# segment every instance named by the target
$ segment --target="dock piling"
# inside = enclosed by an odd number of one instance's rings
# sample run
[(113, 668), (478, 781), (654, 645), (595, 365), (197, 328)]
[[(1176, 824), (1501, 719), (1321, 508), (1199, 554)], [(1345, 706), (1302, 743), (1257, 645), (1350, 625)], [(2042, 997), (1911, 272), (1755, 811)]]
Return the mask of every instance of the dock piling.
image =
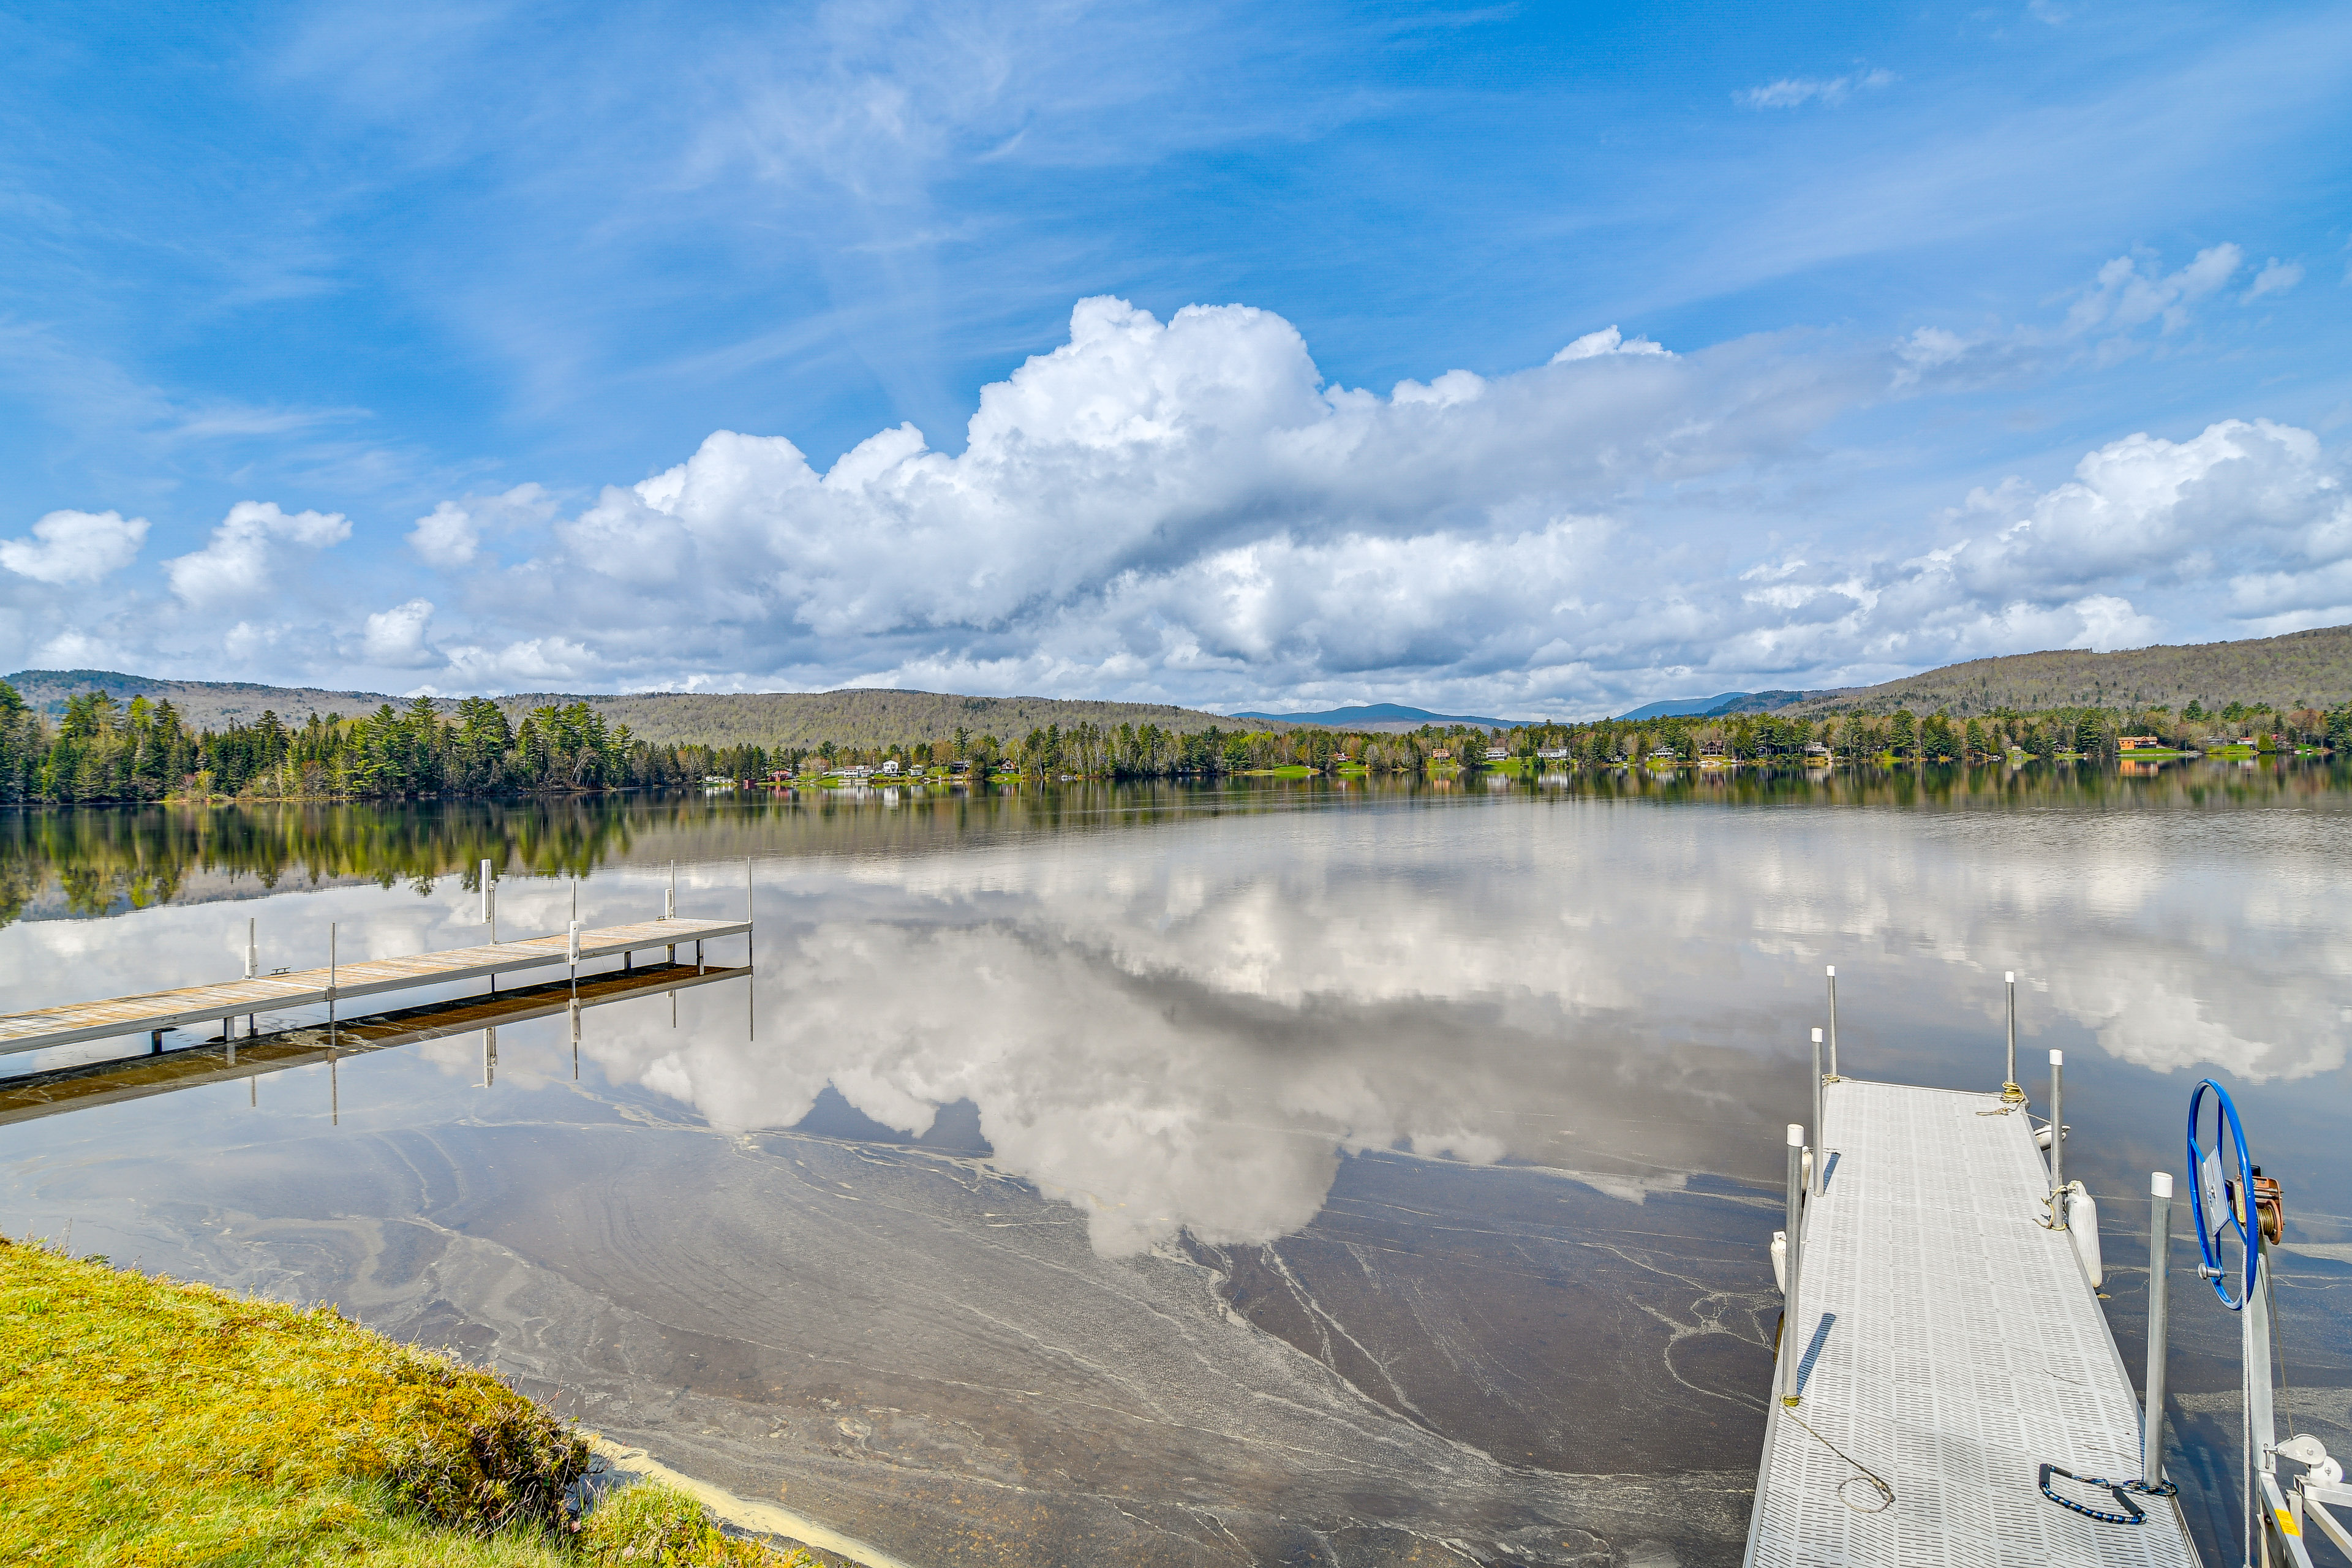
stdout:
[(1796, 1342), (1802, 1240), (1804, 1128), (1798, 1124), (1787, 1124), (1787, 1227), (1784, 1255), (1786, 1283), (1779, 1351), (1782, 1378), (1781, 1403), (1792, 1406), (1798, 1404), (1797, 1364), (1800, 1354)]
[(244, 977), (249, 980), (258, 977), (257, 923), (255, 917), (248, 917), (248, 938), (246, 951)]
[(2169, 1212), (2174, 1178), (2167, 1171), (2151, 1173), (2151, 1222), (2144, 1416), (2142, 1483), (2152, 1489), (2162, 1482), (2165, 1447), (2165, 1407), (2168, 1315)]
[(1831, 1079), (1835, 1080), (1839, 1076), (1837, 1043), (1837, 993), (1835, 965), (1826, 965), (1828, 1002), (1828, 1072)]
[(2063, 1050), (2053, 1049), (2049, 1052), (2052, 1083), (2051, 1142), (2051, 1229), (2067, 1229), (2066, 1199), (2063, 1166), (2064, 1125), (2063, 1120)]

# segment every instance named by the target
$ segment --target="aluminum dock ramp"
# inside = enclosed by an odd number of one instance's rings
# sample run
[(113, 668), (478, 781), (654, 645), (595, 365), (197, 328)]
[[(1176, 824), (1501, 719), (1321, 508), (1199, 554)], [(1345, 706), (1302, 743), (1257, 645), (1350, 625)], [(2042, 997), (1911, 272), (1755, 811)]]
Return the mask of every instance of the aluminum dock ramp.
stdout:
[[(2144, 1523), (2107, 1523), (2056, 1505), (2041, 1492), (2042, 1466), (2119, 1480), (2141, 1473), (2141, 1405), (2069, 1234), (2046, 1228), (2051, 1179), (2025, 1108), (1990, 1095), (1834, 1079), (1824, 1085), (1818, 1144), (1827, 1152), (1822, 1191), (1806, 1203), (1796, 1289), (1778, 1354), (1798, 1356), (1798, 1403), (1784, 1405), (1786, 1359), (1777, 1366), (1745, 1563), (1751, 1568), (1875, 1563), (1906, 1568), (2126, 1564), (2188, 1568), (2199, 1562), (2176, 1505), (2155, 1496), (2136, 1498)], [(2106, 1492), (2057, 1479), (2053, 1485), (2090, 1506), (2119, 1510)], [(1891, 1501), (1862, 1473), (1883, 1479)]]

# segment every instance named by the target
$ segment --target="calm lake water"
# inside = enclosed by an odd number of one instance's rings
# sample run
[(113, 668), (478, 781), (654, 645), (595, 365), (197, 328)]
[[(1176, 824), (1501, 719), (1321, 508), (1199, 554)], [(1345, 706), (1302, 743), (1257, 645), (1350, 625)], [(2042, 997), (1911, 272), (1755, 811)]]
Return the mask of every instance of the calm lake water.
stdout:
[[(2002, 1077), (2002, 970), (2021, 973), (2021, 1064), (2068, 1050), (2069, 1166), (2100, 1198), (2116, 1337), (2139, 1370), (2148, 1170), (2178, 1169), (2188, 1091), (2209, 1073), (2235, 1094), (2258, 1160), (2287, 1186), (2281, 1313), (2296, 1420), (2352, 1452), (2352, 796), (2340, 772), (2199, 764), (2137, 778), (2027, 773), (1388, 790), (1318, 783), (799, 801), (741, 796), (572, 804), (0, 816), (0, 977), (11, 1009), (234, 976), (254, 917), (266, 967), (322, 965), (333, 921), (346, 957), (431, 951), (481, 940), (470, 866), (499, 862), (502, 934), (561, 931), (575, 896), (586, 924), (654, 916), (675, 860), (681, 915), (738, 917), (754, 865), (757, 979), (589, 1011), (577, 1077), (563, 1019), (502, 1027), (492, 1083), (475, 1035), (371, 1055), (321, 1067), (0, 1127), (0, 1228), (289, 1300), (328, 1300), (394, 1336), (458, 1348), (594, 1427), (740, 1494), (791, 1509), (911, 1563), (1734, 1563), (1738, 1558), (1764, 1422), (1784, 1123), (1808, 1116), (1805, 1058), (1835, 963), (1847, 1074), (1989, 1089)], [(2177, 1224), (2173, 1377), (2191, 1513), (2211, 1563), (2235, 1552), (2236, 1324), (2196, 1279), (2185, 1217)], [(0, 1060), (18, 1072), (112, 1049)]]

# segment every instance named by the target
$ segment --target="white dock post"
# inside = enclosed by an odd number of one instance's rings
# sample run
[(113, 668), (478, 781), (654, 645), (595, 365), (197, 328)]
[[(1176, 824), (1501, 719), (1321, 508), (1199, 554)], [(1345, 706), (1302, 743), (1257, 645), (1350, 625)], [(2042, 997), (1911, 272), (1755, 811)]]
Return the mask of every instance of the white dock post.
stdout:
[(338, 966), (338, 924), (331, 921), (330, 935), (330, 975), (327, 988), (331, 1044), (331, 1051), (335, 1034)]
[(258, 977), (256, 918), (248, 917), (248, 937), (245, 960), (245, 978), (251, 979)]
[(1797, 1373), (1797, 1313), (1801, 1279), (1803, 1198), (1802, 1162), (1805, 1130), (1799, 1124), (1787, 1124), (1787, 1227), (1784, 1257), (1786, 1283), (1780, 1349), (1782, 1376), (1781, 1403), (1792, 1406), (1799, 1403)]
[[(668, 885), (665, 890), (662, 920), (666, 921), (676, 919), (676, 860), (670, 862)], [(674, 965), (677, 961), (676, 944), (671, 944), (667, 948), (666, 962)]]
[(2004, 972), (2007, 989), (2007, 1065), (2002, 1095), (2004, 1101), (2022, 1103), (2027, 1098), (2017, 1081), (2016, 1060), (2016, 1014), (2015, 973)]
[(1836, 972), (1834, 964), (1826, 966), (1828, 1002), (1828, 1072), (1832, 1081), (1839, 1078), (1837, 1042), (1837, 1000)]
[[(496, 927), (495, 889), (491, 862), (488, 858), (479, 861), (479, 879), (482, 900), (482, 921), (489, 927), (490, 946), (495, 947), (498, 943)], [(494, 968), (488, 978), (489, 994), (495, 997), (497, 992), (497, 973)]]
[(2063, 1162), (2065, 1128), (2063, 1120), (2063, 1050), (2053, 1049), (2049, 1052), (2052, 1083), (2051, 1143), (2051, 1228), (2060, 1230), (2067, 1229), (2066, 1198)]
[(498, 1054), (497, 1030), (495, 1026), (488, 1026), (483, 1029), (482, 1051), (484, 1081), (481, 1087), (487, 1089), (494, 1086)]
[(2165, 1409), (2168, 1310), (2169, 1215), (2173, 1179), (2168, 1172), (2151, 1172), (2151, 1225), (2143, 1437), (2142, 1483), (2152, 1489), (2162, 1482), (2165, 1447)]
[(1823, 1030), (1816, 1026), (1811, 1031), (1812, 1057), (1812, 1110), (1815, 1143), (1809, 1189), (1812, 1196), (1822, 1193), (1825, 1177), (1826, 1152), (1822, 1143), (1820, 1131), (1823, 1124), (1824, 1079), (1822, 1074)]
[(569, 968), (569, 980), (573, 1005), (577, 1004), (577, 966), (580, 960), (580, 921), (575, 918), (569, 922), (567, 956)]

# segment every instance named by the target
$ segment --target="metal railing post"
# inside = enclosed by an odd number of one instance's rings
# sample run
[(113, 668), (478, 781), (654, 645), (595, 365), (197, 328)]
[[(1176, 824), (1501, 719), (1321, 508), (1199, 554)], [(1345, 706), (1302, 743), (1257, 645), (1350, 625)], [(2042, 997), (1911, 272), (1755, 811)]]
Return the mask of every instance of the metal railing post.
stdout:
[(1787, 1226), (1784, 1260), (1786, 1281), (1780, 1344), (1782, 1404), (1793, 1406), (1799, 1403), (1797, 1374), (1797, 1321), (1802, 1247), (1803, 1177), (1801, 1171), (1805, 1130), (1799, 1124), (1787, 1125)]
[(2169, 1213), (2174, 1178), (2168, 1172), (2151, 1172), (2151, 1223), (2146, 1367), (2146, 1403), (2144, 1414), (2142, 1483), (2152, 1489), (2162, 1482), (2165, 1448), (2165, 1407), (2168, 1315)]
[(1828, 1072), (1832, 1081), (1839, 1078), (1837, 1041), (1837, 1000), (1836, 972), (1834, 964), (1826, 966), (1828, 1002)]
[(1812, 1103), (1814, 1147), (1809, 1187), (1811, 1195), (1819, 1195), (1823, 1189), (1825, 1157), (1822, 1134), (1825, 1089), (1822, 1069), (1823, 1030), (1816, 1026), (1811, 1031), (1812, 1058)]
[(2052, 1228), (2061, 1230), (2067, 1229), (2066, 1198), (2063, 1168), (2064, 1125), (2063, 1120), (2063, 1050), (2053, 1049), (2049, 1052), (2052, 1084), (2051, 1141)]
[(2004, 972), (2007, 989), (2007, 1047), (2006, 1068), (2002, 1095), (2004, 1101), (2021, 1104), (2027, 1098), (2017, 1081), (2016, 1055), (2016, 1012), (2015, 973)]

